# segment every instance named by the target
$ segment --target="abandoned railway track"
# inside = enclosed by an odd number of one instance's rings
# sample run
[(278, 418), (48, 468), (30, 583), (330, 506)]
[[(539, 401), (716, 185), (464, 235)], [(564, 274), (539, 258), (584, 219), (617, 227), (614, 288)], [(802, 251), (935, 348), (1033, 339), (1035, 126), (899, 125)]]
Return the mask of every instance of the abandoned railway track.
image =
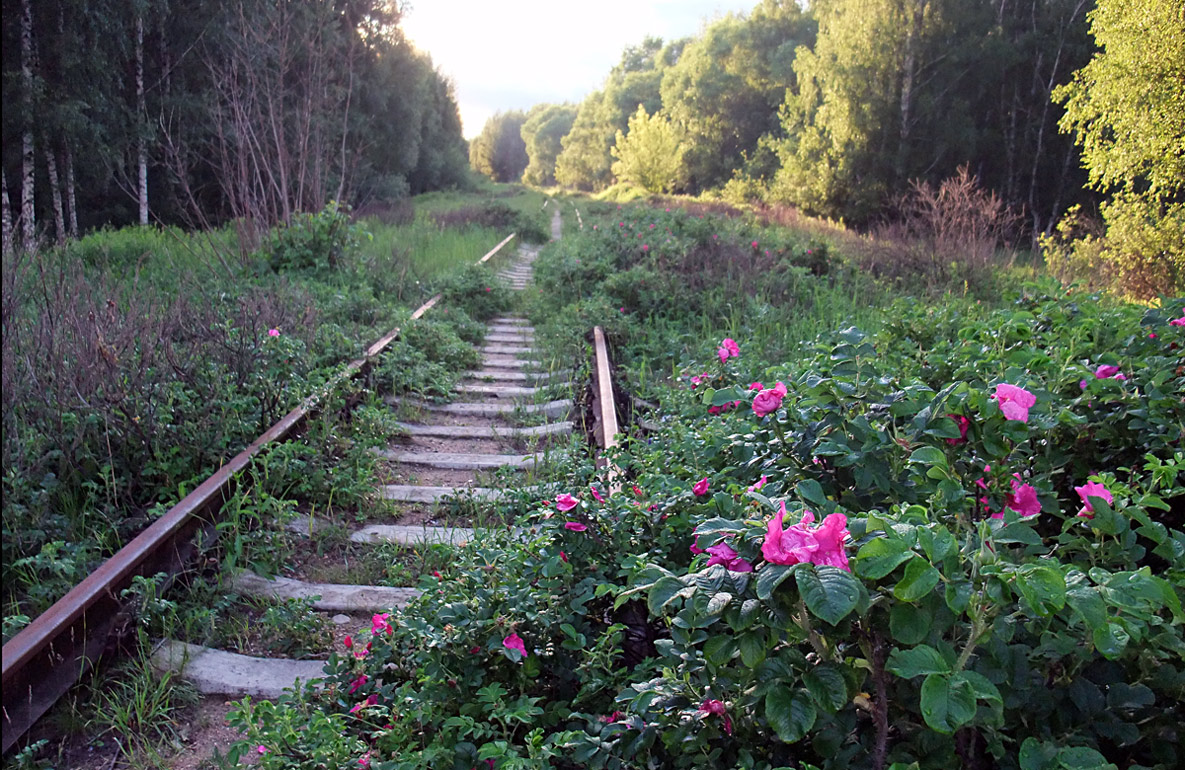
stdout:
[[(523, 316), (507, 315), (489, 321), (479, 364), (457, 387), (454, 402), (439, 407), (391, 397), (389, 406), (414, 416), (401, 424), (403, 439), (378, 452), (396, 477), (378, 490), (380, 497), (419, 512), (417, 523), (373, 523), (348, 533), (351, 542), (407, 545), (460, 544), (474, 536), (473, 528), (437, 524), (430, 513), (435, 505), (459, 497), (479, 502), (498, 498), (505, 490), (473, 483), (479, 475), (501, 468), (529, 469), (547, 461), (548, 441), (585, 427), (574, 419), (574, 400), (561, 395), (562, 374), (544, 371), (537, 360), (533, 328)], [(137, 576), (164, 574), (166, 587), (196, 559), (202, 543), (211, 543), (221, 509), (233, 493), (237, 477), (265, 448), (295, 435), (336, 387), (366, 372), (402, 331), (396, 327), (372, 345), (320, 392), (292, 410), (3, 646), (3, 748), (6, 754), (103, 655), (114, 650), (128, 618), (121, 594)], [(274, 697), (297, 680), (318, 678), (325, 661), (251, 657), (166, 638), (160, 642), (152, 658), (153, 665), (181, 673), (202, 693), (238, 696)], [(233, 590), (244, 596), (308, 600), (319, 612), (379, 612), (404, 605), (418, 593), (416, 588), (308, 582), (281, 577), (268, 579), (245, 570), (231, 579)], [(611, 448), (618, 429), (605, 336), (598, 327), (593, 334), (593, 427), (599, 445)], [(498, 273), (507, 288), (518, 291), (529, 286), (536, 249), (523, 245)], [(442, 298), (437, 294), (410, 315), (413, 321), (426, 315)], [(487, 263), (516, 237), (512, 233), (477, 261)], [(560, 237), (560, 215), (556, 210), (552, 222), (553, 238)], [(295, 528), (309, 528), (312, 523), (303, 520)], [(518, 424), (526, 414), (531, 425)]]

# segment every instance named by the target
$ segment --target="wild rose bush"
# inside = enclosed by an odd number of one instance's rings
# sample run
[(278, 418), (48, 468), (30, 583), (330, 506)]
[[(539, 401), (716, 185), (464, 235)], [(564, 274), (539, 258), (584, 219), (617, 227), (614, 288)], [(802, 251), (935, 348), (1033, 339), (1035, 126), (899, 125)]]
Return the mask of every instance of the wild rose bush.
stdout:
[(467, 545), (444, 574), (423, 579), (420, 600), (356, 636), (330, 663), (326, 689), (286, 697), (278, 705), (246, 704), (236, 718), (263, 767), (476, 768), (892, 768), (997, 768), (1031, 770), (1178, 767), (1185, 682), (1182, 597), (1185, 592), (1185, 414), (1180, 301), (1161, 311), (1101, 306), (1092, 297), (1037, 295), (1003, 309), (932, 310), (903, 303), (875, 332), (848, 328), (819, 339), (793, 362), (771, 365), (743, 333), (704, 339), (680, 384), (663, 392), (660, 432), (626, 444), (613, 458), (630, 479), (610, 496), (590, 463), (574, 464), (568, 487), (518, 504), (520, 529)]

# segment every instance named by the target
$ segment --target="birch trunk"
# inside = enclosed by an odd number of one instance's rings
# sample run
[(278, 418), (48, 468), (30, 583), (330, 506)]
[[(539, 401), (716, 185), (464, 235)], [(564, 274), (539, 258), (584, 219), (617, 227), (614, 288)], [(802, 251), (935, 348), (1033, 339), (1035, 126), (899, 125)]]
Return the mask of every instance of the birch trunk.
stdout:
[(60, 245), (66, 241), (66, 227), (58, 168), (54, 151), (49, 142), (43, 142), (43, 150), (47, 164), (54, 218), (56, 239)]
[(77, 204), (74, 166), (72, 152), (68, 141), (65, 147), (64, 155), (66, 179), (66, 196), (68, 208), (68, 233), (71, 238), (78, 238)]
[(137, 187), (139, 208), (139, 225), (148, 225), (147, 154), (147, 148), (144, 125), (146, 113), (144, 86), (144, 57), (143, 46), (144, 36), (142, 15), (138, 15), (136, 19), (135, 74), (137, 109), (136, 121), (138, 132), (137, 157), (138, 173), (138, 183)]
[(33, 105), (32, 101), (33, 81), (32, 67), (33, 45), (31, 0), (22, 0), (21, 41), (21, 70), (22, 74), (25, 128), (22, 137), (21, 208), (22, 247), (27, 251), (32, 251), (35, 241), (35, 207), (34, 203), (35, 155), (32, 125), (33, 121)]
[(3, 254), (7, 255), (12, 250), (13, 226), (9, 197), (7, 189), (6, 174), (0, 169), (0, 195), (2, 195), (2, 246)]

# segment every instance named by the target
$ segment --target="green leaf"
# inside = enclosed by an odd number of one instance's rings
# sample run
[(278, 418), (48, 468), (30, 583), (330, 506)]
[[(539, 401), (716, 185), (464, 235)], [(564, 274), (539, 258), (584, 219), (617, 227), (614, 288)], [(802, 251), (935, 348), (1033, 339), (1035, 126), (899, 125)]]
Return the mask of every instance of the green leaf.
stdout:
[(685, 587), (679, 578), (667, 576), (660, 579), (651, 587), (647, 602), (651, 615), (660, 615), (663, 607), (670, 603)]
[(1043, 743), (1032, 737), (1027, 737), (1022, 744), (1018, 756), (1020, 770), (1051, 770), (1057, 754), (1057, 747), (1052, 744)]
[(913, 555), (907, 544), (903, 541), (886, 537), (879, 537), (870, 541), (860, 548), (855, 557), (855, 569), (863, 577), (874, 579), (879, 579), (889, 574), (901, 563), (907, 560)]
[(737, 649), (737, 644), (735, 638), (729, 635), (722, 634), (711, 637), (704, 645), (704, 656), (711, 665), (720, 666), (726, 663)]
[(769, 600), (773, 592), (799, 565), (780, 565), (767, 562), (759, 568), (757, 574), (756, 592), (759, 599)]
[(802, 569), (795, 574), (798, 587), (807, 607), (813, 615), (831, 624), (835, 625), (852, 611), (858, 603), (861, 591), (859, 581), (848, 572), (832, 566), (815, 566), (814, 569)]
[(1045, 617), (1063, 608), (1066, 602), (1066, 584), (1063, 575), (1051, 566), (1028, 564), (1017, 570), (1013, 583), (1038, 616)]
[(706, 614), (712, 616), (720, 614), (728, 605), (732, 601), (734, 597), (731, 593), (725, 592), (716, 592), (709, 601), (707, 605)]
[(1097, 651), (1105, 657), (1113, 660), (1121, 656), (1131, 637), (1128, 633), (1119, 623), (1108, 622), (1094, 628), (1092, 634), (1092, 639)]
[(948, 464), (946, 456), (942, 450), (935, 447), (927, 446), (923, 446), (913, 451), (907, 462), (911, 464), (917, 463), (929, 466), (937, 466), (945, 468)]
[(1088, 747), (1075, 746), (1062, 748), (1057, 755), (1057, 760), (1061, 768), (1068, 770), (1117, 770), (1116, 765), (1109, 763), (1103, 755), (1096, 750)]
[(765, 716), (781, 740), (787, 743), (794, 743), (802, 739), (813, 726), (817, 717), (817, 710), (806, 692), (796, 692), (784, 685), (779, 685), (768, 691), (765, 701)]
[(741, 635), (737, 639), (741, 655), (742, 663), (747, 667), (752, 668), (760, 664), (766, 658), (766, 635), (764, 629), (759, 628)]
[(812, 505), (817, 509), (826, 507), (831, 503), (827, 499), (823, 489), (819, 482), (813, 479), (806, 479), (796, 485), (795, 489), (797, 494), (801, 500)]
[(903, 576), (893, 589), (894, 596), (903, 601), (918, 601), (930, 593), (940, 581), (940, 573), (924, 559), (916, 555), (907, 565)]
[(976, 711), (975, 695), (970, 683), (958, 676), (934, 673), (927, 676), (921, 687), (921, 712), (926, 723), (935, 731), (945, 734), (952, 734), (960, 727), (974, 718)]
[(909, 603), (895, 603), (890, 611), (890, 629), (893, 639), (897, 642), (903, 644), (917, 644), (927, 637), (931, 629), (933, 614), (929, 607), (925, 605), (920, 606)]
[(993, 540), (998, 543), (1016, 543), (1026, 545), (1041, 545), (1043, 541), (1040, 535), (1032, 526), (1036, 517), (1032, 517), (1032, 519), (1017, 521), (998, 530), (993, 536)]
[(1080, 586), (1066, 592), (1066, 601), (1081, 617), (1086, 626), (1093, 628), (1105, 624), (1107, 615), (1107, 607), (1097, 588), (1089, 586)]
[(913, 648), (907, 649), (897, 648), (893, 649), (887, 661), (886, 670), (899, 677), (907, 679), (922, 675), (950, 673), (951, 669), (950, 665), (937, 650), (928, 645), (919, 645)]
[(803, 678), (803, 682), (816, 703), (825, 711), (829, 713), (834, 713), (845, 706), (848, 702), (847, 686), (842, 674), (835, 668), (828, 664), (822, 664), (807, 672)]

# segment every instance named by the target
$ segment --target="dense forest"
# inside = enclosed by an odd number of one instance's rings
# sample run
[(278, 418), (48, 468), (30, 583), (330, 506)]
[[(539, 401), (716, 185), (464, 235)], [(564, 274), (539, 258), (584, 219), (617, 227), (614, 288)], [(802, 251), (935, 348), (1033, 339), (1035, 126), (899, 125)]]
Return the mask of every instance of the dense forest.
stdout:
[(321, 210), (331, 199), (358, 205), (457, 184), (467, 173), (466, 148), (451, 83), (401, 35), (398, 6), (380, 0), (195, 2), (191, 0), (3, 0), (3, 181), (5, 236), (28, 246), (37, 236), (60, 240), (101, 225), (160, 222), (202, 226), (236, 218), (262, 226), (289, 220), (293, 212)]
[[(904, 216), (909, 192), (920, 184), (937, 186), (964, 168), (1010, 212), (1012, 242), (1042, 246), (1053, 268), (1072, 274), (1111, 272), (1129, 294), (1143, 297), (1185, 291), (1185, 208), (1185, 117), (1185, 7), (1172, 0), (1102, 1), (1084, 0), (814, 0), (805, 6), (791, 0), (762, 0), (750, 13), (719, 18), (693, 38), (667, 42), (651, 37), (625, 51), (602, 85), (580, 103), (561, 142), (539, 142), (530, 115), (572, 115), (571, 106), (540, 105), (525, 113), (495, 115), (470, 148), (474, 168), (499, 180), (547, 181), (551, 168), (559, 185), (599, 193), (623, 183), (647, 192), (672, 192), (723, 198), (729, 202), (786, 205), (864, 229)], [(1109, 241), (1079, 237), (1083, 229), (1097, 233), (1105, 227)]]

